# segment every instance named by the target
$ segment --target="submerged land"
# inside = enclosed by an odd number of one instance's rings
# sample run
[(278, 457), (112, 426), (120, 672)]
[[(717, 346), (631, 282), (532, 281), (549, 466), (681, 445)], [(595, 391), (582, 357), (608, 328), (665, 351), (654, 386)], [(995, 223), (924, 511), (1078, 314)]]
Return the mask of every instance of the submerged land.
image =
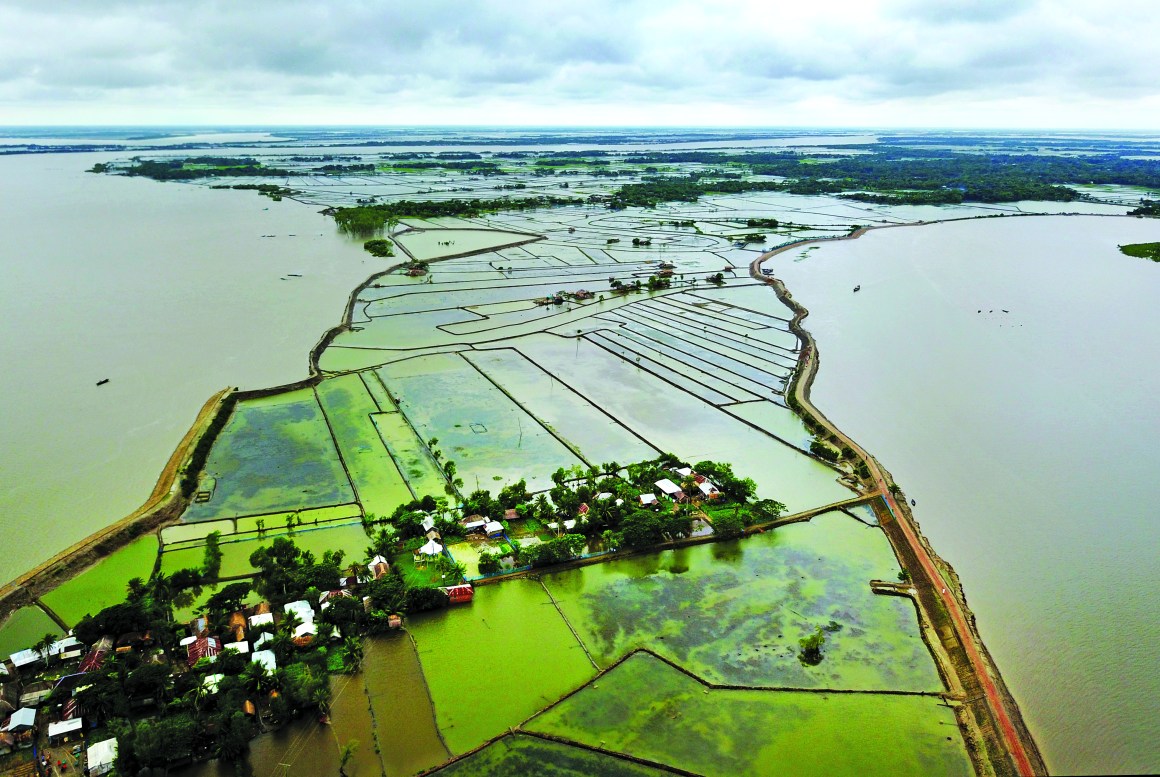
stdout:
[[(785, 768), (828, 773), (1045, 773), (1044, 760), (979, 636), (955, 574), (923, 539), (899, 483), (809, 401), (823, 349), (802, 324), (807, 312), (777, 278), (771, 260), (819, 241), (859, 237), (869, 229), (954, 218), (1024, 215), (1035, 207), (995, 204), (1036, 199), (1041, 209), (1125, 215), (1160, 181), (1155, 162), (1031, 157), (951, 147), (1005, 139), (899, 139), (896, 148), (741, 153), (712, 151), (409, 151), (109, 160), (93, 173), (151, 177), (162, 185), (242, 188), (318, 204), (384, 265), (349, 298), (344, 321), (313, 348), (308, 379), (263, 391), (225, 392), (209, 401), (141, 511), (61, 554), (4, 589), (5, 637), (19, 648), (34, 634), (45, 652), (28, 663), (50, 680), (74, 672), (44, 633), (71, 629), (87, 649), (111, 639), (93, 675), (132, 706), (114, 710), (82, 695), (92, 740), (120, 740), (122, 767), (246, 760), (258, 771), (299, 757), (301, 773), (404, 774), (440, 768), (452, 774), (512, 774), (551, 767), (561, 773), (768, 774)], [(269, 633), (278, 670), (267, 677), (242, 656), (188, 662), (183, 639), (219, 638), (251, 654)], [(166, 726), (182, 728), (187, 746), (161, 755), (144, 745)], [(79, 687), (68, 685), (50, 695), (41, 713), (60, 718)], [(307, 611), (342, 598), (367, 605), (327, 607), (313, 633), (300, 631)], [(149, 684), (125, 684), (148, 665), (168, 668)], [(446, 587), (470, 586), (472, 602), (451, 607)], [(331, 716), (329, 736), (317, 724), (318, 708)], [(834, 193), (850, 208), (835, 218)]]

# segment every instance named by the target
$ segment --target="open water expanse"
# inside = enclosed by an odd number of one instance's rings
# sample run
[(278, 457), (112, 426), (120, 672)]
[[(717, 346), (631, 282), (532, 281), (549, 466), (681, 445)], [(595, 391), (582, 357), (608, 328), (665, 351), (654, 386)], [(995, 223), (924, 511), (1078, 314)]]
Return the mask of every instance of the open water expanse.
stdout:
[(1032, 217), (995, 219), (883, 230), (807, 252), (789, 251), (766, 263), (811, 312), (805, 323), (817, 339), (822, 366), (812, 394), (816, 405), (878, 458), (917, 505), (915, 515), (936, 550), (956, 567), (987, 646), (1012, 689), (1053, 773), (1150, 772), (1160, 771), (1160, 649), (1160, 625), (1155, 604), (1160, 594), (1160, 524), (1156, 519), (1156, 441), (1160, 433), (1160, 305), (1160, 265), (1121, 255), (1116, 244), (1160, 241), (1160, 222), (1123, 218)]
[(215, 392), (229, 385), (255, 389), (305, 378), (308, 351), (328, 328), (341, 322), (348, 293), (384, 263), (336, 233), (333, 221), (311, 207), (288, 201), (274, 202), (251, 191), (212, 191), (207, 188), (84, 173), (95, 162), (108, 160), (108, 153), (0, 157), (0, 187), (6, 194), (0, 217), (0, 313), (3, 317), (0, 381), (0, 529), (11, 538), (0, 561), (0, 580), (6, 581), (140, 505), (201, 405)]

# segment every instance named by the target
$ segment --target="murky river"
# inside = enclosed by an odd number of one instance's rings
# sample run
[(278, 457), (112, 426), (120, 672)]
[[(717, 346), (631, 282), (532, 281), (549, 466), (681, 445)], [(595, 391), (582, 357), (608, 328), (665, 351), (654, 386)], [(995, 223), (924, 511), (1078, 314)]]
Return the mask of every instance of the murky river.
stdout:
[(0, 217), (0, 303), (4, 324), (0, 377), (0, 526), (8, 537), (18, 528), (23, 541), (9, 544), (0, 562), (0, 580), (6, 581), (63, 548), (135, 509), (149, 494), (160, 471), (205, 399), (228, 384), (255, 389), (306, 377), (308, 351), (327, 328), (341, 322), (348, 293), (383, 263), (336, 234), (333, 221), (294, 201), (273, 202), (250, 191), (212, 191), (207, 188), (88, 174), (83, 170), (112, 155), (68, 154), (0, 157), (0, 189), (6, 194)]
[(1160, 369), (1155, 358), (1160, 351), (1160, 265), (1120, 255), (1117, 244), (1160, 240), (1160, 223), (1136, 219), (1032, 217), (883, 230), (807, 253), (788, 252), (768, 263), (811, 313), (806, 322), (818, 341), (822, 367), (812, 395), (818, 407), (877, 456), (917, 505), (916, 516), (936, 549), (957, 568), (984, 637), (1055, 773), (1160, 771), (1160, 732), (1155, 712), (1160, 689), (1160, 621), (1155, 617), (1160, 588), (1160, 526), (1155, 519), (1155, 441), (1160, 433)]

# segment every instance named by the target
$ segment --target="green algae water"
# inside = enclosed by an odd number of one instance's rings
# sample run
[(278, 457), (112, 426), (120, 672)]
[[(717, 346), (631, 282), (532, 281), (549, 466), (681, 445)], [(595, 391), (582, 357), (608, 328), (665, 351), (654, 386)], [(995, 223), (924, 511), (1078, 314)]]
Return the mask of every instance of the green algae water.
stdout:
[(683, 768), (710, 777), (741, 775), (850, 775), (973, 775), (973, 770), (952, 710), (930, 697), (710, 689), (649, 654), (637, 654), (576, 694), (530, 721), (526, 729)]
[(453, 753), (463, 753), (524, 720), (591, 678), (596, 671), (539, 582), (530, 580), (516, 580), (479, 588), (471, 605), (412, 617), (407, 627), (415, 639), (443, 739)]
[(766, 263), (810, 312), (805, 324), (817, 339), (822, 366), (812, 393), (814, 404), (878, 458), (917, 504), (915, 516), (935, 548), (959, 573), (982, 634), (1054, 773), (1153, 772), (1160, 770), (1160, 746), (1155, 711), (1160, 691), (1160, 621), (1154, 616), (1160, 589), (1160, 524), (1155, 519), (1155, 441), (1160, 433), (1158, 354), (1160, 350), (1160, 266), (1120, 254), (1117, 245), (1160, 240), (1160, 222), (1139, 219), (1034, 217), (891, 229), (823, 247), (796, 263), (788, 252)]
[[(605, 668), (636, 648), (650, 648), (709, 682), (746, 686), (876, 690), (941, 691), (943, 687), (934, 663), (919, 635), (914, 606), (906, 600), (872, 594), (870, 579), (897, 580), (898, 566), (883, 532), (839, 513), (828, 513), (807, 523), (790, 525), (741, 541), (723, 542), (628, 558), (543, 576), (546, 585), (599, 664)], [(828, 627), (824, 660), (816, 666), (805, 666), (798, 658), (799, 640), (819, 627)]]

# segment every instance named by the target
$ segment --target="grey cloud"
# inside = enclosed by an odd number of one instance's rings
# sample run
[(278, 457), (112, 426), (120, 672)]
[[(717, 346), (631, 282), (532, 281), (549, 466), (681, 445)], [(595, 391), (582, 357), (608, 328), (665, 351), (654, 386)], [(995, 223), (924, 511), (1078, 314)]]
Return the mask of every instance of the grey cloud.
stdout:
[(302, 0), (190, 3), (177, 0), (81, 0), (50, 6), (28, 0), (6, 0), (0, 11), (0, 110), (34, 116), (43, 100), (116, 104), (147, 121), (168, 121), (166, 96), (235, 111), (250, 105), (277, 104), (289, 112), (300, 98), (356, 113), (361, 106), (387, 102), (421, 116), (422, 106), (462, 107), (466, 121), (482, 121), (488, 105), (524, 106), (524, 115), (550, 118), (569, 105), (599, 106), (611, 120), (620, 106), (685, 106), (726, 102), (757, 111), (824, 100), (852, 107), (899, 103), (920, 114), (925, 101), (948, 97), (985, 103), (1018, 93), (1070, 105), (1079, 99), (1137, 100), (1158, 95), (1149, 63), (1160, 26), (1150, 3), (1132, 0), (1098, 8), (1078, 0), (889, 0), (782, 5), (734, 0), (713, 3), (592, 0), (581, 5), (522, 0), (469, 4), (448, 0), (320, 3)]

